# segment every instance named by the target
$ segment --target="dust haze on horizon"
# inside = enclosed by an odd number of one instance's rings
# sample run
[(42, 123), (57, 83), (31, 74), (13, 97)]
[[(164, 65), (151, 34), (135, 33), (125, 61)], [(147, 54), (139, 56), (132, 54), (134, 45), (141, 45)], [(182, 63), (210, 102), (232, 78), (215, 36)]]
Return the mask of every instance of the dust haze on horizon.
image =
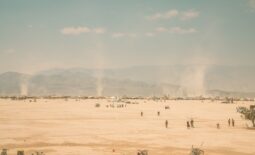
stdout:
[(255, 22), (255, 0), (57, 0), (0, 0), (0, 155), (82, 155), (86, 154), (95, 155), (167, 155), (171, 154), (186, 155), (255, 155)]
[[(32, 74), (57, 68), (63, 69), (74, 68), (98, 69), (95, 74), (97, 78), (97, 95), (102, 95), (104, 72), (99, 71), (110, 68), (119, 69), (136, 66), (166, 66), (183, 65), (190, 66), (181, 73), (178, 85), (184, 85), (189, 92), (197, 95), (205, 93), (204, 77), (209, 68), (215, 66), (255, 66), (255, 43), (255, 5), (255, 0), (211, 1), (196, 0), (192, 1), (166, 0), (155, 1), (151, 0), (142, 0), (118, 1), (114, 0), (104, 1), (97, 0), (93, 1), (85, 0), (70, 1), (64, 0), (60, 2), (47, 0), (43, 1), (26, 0), (22, 1), (15, 0), (11, 1), (0, 0), (0, 73), (11, 71)], [(25, 81), (21, 86), (22, 93), (27, 93)], [(167, 77), (158, 76), (158, 80), (163, 82)]]

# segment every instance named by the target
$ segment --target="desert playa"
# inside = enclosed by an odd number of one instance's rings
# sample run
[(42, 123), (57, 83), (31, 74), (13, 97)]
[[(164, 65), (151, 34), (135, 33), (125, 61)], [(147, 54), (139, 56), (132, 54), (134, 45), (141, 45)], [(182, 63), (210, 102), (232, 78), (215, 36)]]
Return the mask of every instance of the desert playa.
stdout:
[(0, 0), (0, 155), (255, 155), (255, 19), (255, 0), (58, 0)]
[[(248, 106), (254, 102), (244, 101), (233, 102), (235, 104), (224, 104), (219, 101), (203, 100), (168, 100), (164, 101), (142, 100), (131, 100), (129, 105), (123, 102), (115, 102), (105, 99), (96, 99), (78, 100), (70, 99), (66, 100), (62, 99), (49, 100), (45, 99), (39, 99), (35, 102), (29, 102), (29, 100), (20, 100), (0, 99), (0, 148), (4, 148), (8, 149), (8, 154), (14, 155), (19, 150), (24, 150), (26, 154), (31, 154), (35, 151), (43, 152), (48, 155), (84, 155), (88, 154), (97, 155), (135, 155), (138, 150), (148, 150), (149, 155), (185, 155), (189, 154), (192, 146), (200, 148), (204, 150), (206, 155), (255, 155), (255, 132), (246, 128), (249, 123), (240, 117), (240, 113), (236, 113), (236, 107), (241, 106)], [(194, 119), (194, 128), (187, 129), (186, 124), (190, 119)], [(235, 119), (235, 127), (228, 126), (228, 118)], [(168, 128), (165, 127), (165, 120), (168, 120)], [(220, 130), (215, 126), (220, 123)], [(169, 105), (170, 109), (164, 109)], [(96, 107), (97, 103), (101, 106)], [(123, 104), (123, 107), (117, 106)]]

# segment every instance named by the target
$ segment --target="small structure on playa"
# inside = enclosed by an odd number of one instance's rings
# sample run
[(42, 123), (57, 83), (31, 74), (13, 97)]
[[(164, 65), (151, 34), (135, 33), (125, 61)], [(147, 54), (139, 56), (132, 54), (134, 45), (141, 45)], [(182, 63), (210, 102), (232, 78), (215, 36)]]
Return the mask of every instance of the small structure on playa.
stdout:
[(165, 106), (165, 109), (170, 109), (170, 107), (169, 106)]
[(193, 145), (190, 153), (190, 155), (204, 155), (204, 151), (203, 150), (199, 148), (194, 148)]
[(44, 155), (44, 153), (42, 152), (34, 152), (36, 153), (31, 155)]
[[(9, 155), (7, 153), (7, 149), (2, 149), (1, 153), (0, 154), (1, 155)], [(44, 152), (34, 152), (36, 153), (32, 153), (31, 155), (44, 155)], [(17, 151), (17, 155), (25, 155), (25, 152), (22, 150), (23, 151), (19, 151), (21, 150)]]
[(255, 105), (250, 105), (250, 110), (255, 110)]
[(25, 155), (24, 152), (25, 151), (19, 151), (18, 150), (17, 155)]
[(234, 99), (232, 98), (226, 98), (226, 99), (221, 102), (221, 103), (228, 104), (233, 104), (234, 103)]
[(95, 107), (99, 108), (101, 106), (99, 105), (101, 104), (97, 103), (96, 102)]
[(2, 149), (1, 155), (7, 155), (7, 149)]
[(148, 155), (148, 151), (146, 150), (138, 150), (137, 155)]

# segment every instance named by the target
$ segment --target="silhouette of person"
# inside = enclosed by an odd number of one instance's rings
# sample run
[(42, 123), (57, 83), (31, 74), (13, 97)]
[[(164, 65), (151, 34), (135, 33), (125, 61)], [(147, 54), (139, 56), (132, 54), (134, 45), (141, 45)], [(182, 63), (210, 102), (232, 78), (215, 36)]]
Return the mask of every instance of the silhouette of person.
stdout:
[(220, 125), (221, 124), (217, 123), (217, 129), (220, 129)]
[(190, 128), (190, 124), (188, 120), (187, 122), (187, 128), (189, 129)]
[(235, 124), (235, 121), (232, 117), (232, 125), (234, 128)]
[(191, 119), (190, 124), (193, 129), (194, 127), (194, 121), (195, 120)]

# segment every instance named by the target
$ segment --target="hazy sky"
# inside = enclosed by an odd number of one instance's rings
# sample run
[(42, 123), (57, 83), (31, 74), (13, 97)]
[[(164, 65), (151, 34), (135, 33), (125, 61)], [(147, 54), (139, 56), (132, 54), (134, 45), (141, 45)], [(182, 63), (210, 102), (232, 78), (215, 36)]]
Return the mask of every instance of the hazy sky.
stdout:
[(29, 73), (52, 68), (63, 68), (76, 67), (93, 68), (124, 67), (140, 65), (161, 65), (184, 64), (213, 64), (236, 65), (255, 65), (255, 0), (54, 0), (0, 0), (0, 72), (11, 71), (16, 71)]

